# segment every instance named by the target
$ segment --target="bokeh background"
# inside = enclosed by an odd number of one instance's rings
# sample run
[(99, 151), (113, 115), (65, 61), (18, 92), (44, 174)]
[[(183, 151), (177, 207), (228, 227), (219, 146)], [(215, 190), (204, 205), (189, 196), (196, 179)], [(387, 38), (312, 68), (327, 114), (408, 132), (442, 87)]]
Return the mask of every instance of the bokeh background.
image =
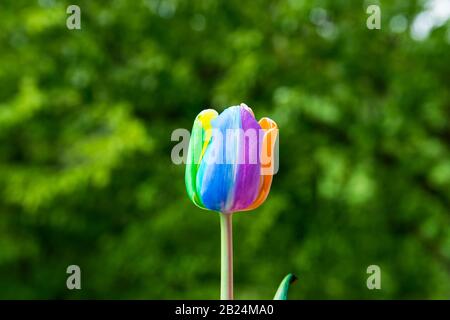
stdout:
[[(189, 202), (184, 185), (184, 166), (171, 163), (171, 132), (177, 128), (191, 128), (194, 117), (208, 106), (219, 110), (246, 101), (258, 117), (269, 116), (280, 125), (280, 169), (273, 182), (271, 194), (265, 204), (253, 212), (234, 215), (235, 262), (236, 299), (271, 299), (284, 275), (292, 271), (300, 278), (290, 292), (290, 299), (362, 299), (450, 298), (450, 42), (449, 1), (366, 1), (322, 0), (318, 1), (166, 0), (112, 1), (2, 0), (0, 6), (0, 298), (33, 298), (214, 299), (219, 297), (220, 261), (219, 219), (216, 213), (202, 211)], [(74, 263), (81, 267), (82, 291), (66, 289), (66, 267)], [(70, 3), (81, 6), (81, 31), (66, 29), (66, 8)], [(367, 266), (377, 264), (382, 270), (382, 290), (367, 290)], [(368, 30), (366, 7), (371, 4), (381, 5), (381, 30)]]

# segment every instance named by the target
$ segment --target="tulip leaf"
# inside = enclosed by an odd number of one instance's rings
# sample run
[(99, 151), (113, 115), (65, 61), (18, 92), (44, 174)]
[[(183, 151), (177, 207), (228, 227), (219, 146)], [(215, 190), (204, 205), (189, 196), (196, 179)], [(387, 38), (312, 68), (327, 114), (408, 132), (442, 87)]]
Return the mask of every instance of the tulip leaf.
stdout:
[(274, 300), (287, 300), (288, 291), (291, 284), (297, 280), (297, 277), (293, 274), (291, 273), (286, 276), (285, 277), (280, 284), (276, 293), (274, 297)]

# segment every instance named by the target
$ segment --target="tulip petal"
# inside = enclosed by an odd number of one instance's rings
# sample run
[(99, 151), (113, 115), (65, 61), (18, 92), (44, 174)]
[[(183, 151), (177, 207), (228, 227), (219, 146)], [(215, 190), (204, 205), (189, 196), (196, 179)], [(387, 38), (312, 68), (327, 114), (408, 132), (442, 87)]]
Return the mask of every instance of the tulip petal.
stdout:
[[(265, 131), (261, 151), (261, 165), (263, 170), (265, 166), (273, 166), (274, 156), (274, 148), (276, 141), (278, 133), (278, 129), (276, 123), (272, 120), (268, 118), (262, 118), (259, 123), (264, 131)], [(266, 199), (270, 191), (270, 190), (273, 177), (272, 173), (267, 175), (260, 175), (260, 181), (259, 194), (255, 200), (250, 206), (245, 209), (245, 211), (254, 209), (260, 206)]]
[(253, 117), (254, 118), (255, 118), (253, 110), (244, 103), (242, 103), (241, 102), (240, 107), (245, 109), (249, 112), (250, 112)]
[(255, 119), (253, 113), (249, 107), (241, 105), (240, 113), (241, 119), (242, 136), (238, 138), (238, 143), (237, 150), (239, 162), (236, 166), (236, 181), (234, 187), (234, 192), (233, 203), (229, 211), (234, 212), (243, 210), (252, 204), (258, 195), (260, 182), (260, 160), (259, 156), (261, 143), (262, 143), (261, 128), (260, 124)]
[(227, 130), (232, 129), (240, 129), (241, 116), (239, 111), (239, 107), (234, 106), (226, 109), (216, 118), (212, 122), (213, 132), (211, 141), (205, 153), (197, 174), (197, 191), (204, 206), (209, 209), (221, 212), (228, 212), (233, 195), (232, 192), (235, 181), (235, 170), (237, 141), (234, 139), (226, 139)]
[(219, 115), (215, 110), (208, 109), (201, 112), (194, 121), (189, 145), (185, 176), (185, 182), (188, 195), (195, 204), (201, 208), (205, 208), (197, 192), (196, 183), (196, 178), (199, 166), (203, 156), (211, 139), (211, 121)]

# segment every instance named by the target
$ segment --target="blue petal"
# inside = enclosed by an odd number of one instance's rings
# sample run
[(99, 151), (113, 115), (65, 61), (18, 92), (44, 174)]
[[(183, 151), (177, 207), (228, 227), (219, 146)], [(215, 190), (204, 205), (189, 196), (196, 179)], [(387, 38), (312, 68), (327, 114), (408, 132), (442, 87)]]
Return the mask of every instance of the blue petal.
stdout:
[(236, 150), (238, 141), (235, 139), (226, 139), (227, 129), (241, 129), (241, 115), (239, 106), (234, 106), (226, 109), (216, 118), (212, 122), (212, 126), (214, 130), (212, 139), (206, 151), (199, 168), (197, 176), (197, 191), (205, 207), (211, 210), (226, 212), (232, 207), (234, 194), (233, 190), (236, 178), (236, 159), (237, 155)]

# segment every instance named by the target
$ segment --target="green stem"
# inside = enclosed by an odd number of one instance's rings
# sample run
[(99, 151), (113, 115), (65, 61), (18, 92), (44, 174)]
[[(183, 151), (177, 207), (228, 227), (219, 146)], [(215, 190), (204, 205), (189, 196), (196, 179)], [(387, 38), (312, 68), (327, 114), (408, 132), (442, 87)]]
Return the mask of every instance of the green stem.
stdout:
[(232, 228), (232, 213), (220, 213), (221, 237), (221, 295), (220, 293), (221, 300), (233, 300), (233, 251)]

